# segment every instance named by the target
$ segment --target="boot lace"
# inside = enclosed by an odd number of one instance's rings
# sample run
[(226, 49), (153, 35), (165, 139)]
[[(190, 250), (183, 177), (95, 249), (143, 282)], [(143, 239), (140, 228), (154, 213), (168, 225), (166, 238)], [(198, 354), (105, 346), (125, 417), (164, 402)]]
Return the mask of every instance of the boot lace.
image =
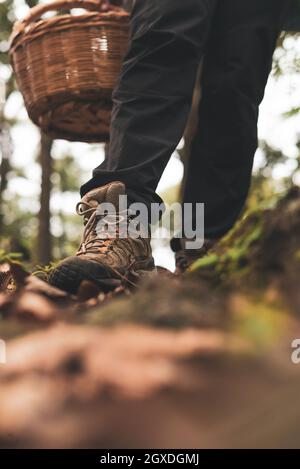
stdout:
[[(101, 252), (107, 252), (108, 249), (112, 247), (112, 243), (119, 237), (120, 227), (127, 225), (128, 215), (128, 209), (110, 216), (109, 214), (104, 215), (97, 213), (97, 207), (92, 206), (86, 202), (79, 202), (76, 207), (76, 211), (78, 215), (83, 216), (85, 224), (84, 230), (79, 250), (77, 251), (76, 255), (80, 255), (88, 253), (95, 254)], [(105, 215), (105, 225), (108, 225), (110, 228), (106, 230), (98, 231), (96, 229), (98, 223)], [(112, 237), (111, 232), (116, 235)]]

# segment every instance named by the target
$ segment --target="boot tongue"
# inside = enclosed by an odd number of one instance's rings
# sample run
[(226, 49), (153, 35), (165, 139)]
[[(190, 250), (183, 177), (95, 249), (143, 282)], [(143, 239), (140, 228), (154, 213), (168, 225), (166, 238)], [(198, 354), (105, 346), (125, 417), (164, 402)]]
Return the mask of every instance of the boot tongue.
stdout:
[(119, 209), (119, 195), (125, 195), (125, 185), (121, 182), (113, 182), (107, 185), (94, 189), (89, 192), (82, 198), (82, 202), (88, 203), (92, 207), (97, 208), (98, 205), (102, 203), (108, 203), (112, 204), (115, 208), (117, 213)]
[[(82, 198), (81, 203), (86, 204), (91, 208), (97, 209), (98, 206), (104, 203), (111, 203), (115, 208), (114, 214), (119, 212), (119, 196), (125, 195), (125, 185), (120, 182), (114, 182), (95, 189), (89, 192)], [(105, 252), (107, 248), (107, 245), (99, 246), (99, 239), (109, 240), (110, 238), (106, 230), (102, 231), (96, 230), (97, 222), (97, 218), (95, 218), (93, 224), (84, 236), (83, 243), (87, 246), (88, 244), (88, 249), (93, 249), (95, 254), (95, 245), (99, 252)], [(84, 218), (87, 227), (92, 214), (96, 212), (92, 210), (90, 213), (85, 214)]]

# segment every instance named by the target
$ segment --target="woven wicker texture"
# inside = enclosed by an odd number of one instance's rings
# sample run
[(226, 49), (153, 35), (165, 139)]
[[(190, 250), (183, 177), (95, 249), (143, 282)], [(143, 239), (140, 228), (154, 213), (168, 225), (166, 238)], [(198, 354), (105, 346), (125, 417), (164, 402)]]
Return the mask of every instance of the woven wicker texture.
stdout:
[[(33, 8), (24, 20), (16, 23), (11, 38), (10, 54), (18, 85), (22, 93), (29, 116), (44, 132), (54, 138), (91, 142), (107, 141), (109, 137), (109, 127), (112, 103), (111, 99), (112, 91), (116, 82), (128, 44), (129, 16), (125, 11), (100, 0), (60, 0), (46, 4), (43, 4)], [(65, 14), (45, 19), (40, 19), (41, 15), (50, 10), (79, 8), (90, 10), (80, 15)]]

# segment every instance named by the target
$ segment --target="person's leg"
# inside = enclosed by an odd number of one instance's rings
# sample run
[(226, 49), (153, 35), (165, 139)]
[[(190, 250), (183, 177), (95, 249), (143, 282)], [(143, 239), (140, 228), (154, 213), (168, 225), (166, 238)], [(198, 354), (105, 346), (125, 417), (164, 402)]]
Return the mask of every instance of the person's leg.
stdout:
[(189, 113), (198, 65), (202, 56), (217, 0), (136, 0), (131, 19), (131, 41), (119, 81), (113, 96), (114, 104), (112, 117), (109, 155), (105, 162), (94, 170), (92, 179), (81, 188), (81, 196), (96, 187), (118, 180), (124, 183), (130, 201), (142, 201), (148, 204), (161, 201), (155, 192), (159, 180), (166, 165), (182, 136)]
[[(149, 236), (126, 233), (125, 237), (120, 235), (124, 228), (128, 228), (130, 217), (126, 208), (121, 207), (120, 197), (126, 193), (130, 202), (144, 201), (147, 205), (159, 199), (155, 194), (157, 184), (168, 160), (182, 136), (190, 107), (198, 64), (203, 52), (214, 10), (215, 0), (136, 0), (132, 18), (132, 38), (128, 53), (114, 97), (109, 156), (105, 163), (95, 170), (93, 179), (81, 188), (82, 199), (78, 207), (78, 214), (84, 217), (85, 227), (81, 244), (77, 254), (64, 260), (50, 273), (49, 281), (52, 285), (75, 294), (84, 279), (94, 282), (105, 292), (122, 284), (131, 285), (141, 276), (153, 273), (154, 267)], [(106, 204), (114, 207), (106, 223), (104, 215)]]
[(272, 62), (272, 56), (285, 12), (289, 4), (289, 0), (226, 0), (218, 3), (203, 67), (202, 80), (202, 97), (199, 108), (198, 132), (193, 143), (184, 192), (183, 201), (188, 203), (205, 202), (205, 238), (219, 238), (233, 226), (243, 207), (249, 190), (254, 155), (257, 147), (257, 122), (259, 105), (263, 97)]

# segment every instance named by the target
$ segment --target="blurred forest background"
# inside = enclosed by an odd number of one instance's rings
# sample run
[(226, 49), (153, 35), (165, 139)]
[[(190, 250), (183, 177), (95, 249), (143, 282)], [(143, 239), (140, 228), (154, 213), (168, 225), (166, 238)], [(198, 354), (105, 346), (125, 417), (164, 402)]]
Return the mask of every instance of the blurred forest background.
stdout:
[[(77, 246), (81, 233), (81, 220), (73, 214), (75, 202), (78, 198), (78, 191), (81, 183), (88, 178), (93, 167), (99, 164), (105, 153), (104, 146), (52, 141), (30, 123), (23, 105), (21, 96), (17, 89), (8, 58), (9, 38), (13, 23), (24, 16), (29, 8), (38, 3), (34, 0), (0, 0), (0, 81), (1, 85), (0, 146), (0, 258), (7, 252), (20, 252), (27, 263), (47, 265), (54, 259), (58, 259), (73, 253)], [(295, 129), (294, 140), (288, 145), (274, 145), (271, 138), (261, 139), (256, 161), (252, 189), (248, 204), (252, 206), (262, 202), (270, 204), (276, 195), (286, 190), (293, 184), (300, 184), (300, 136)], [(295, 5), (285, 31), (281, 35), (274, 58), (274, 66), (271, 82), (274, 102), (280, 98), (278, 92), (283, 88), (276, 84), (291, 81), (289, 107), (282, 112), (283, 130), (289, 127), (295, 128), (300, 109), (299, 79), (294, 79), (300, 70), (300, 26), (300, 1), (295, 0)], [(179, 197), (180, 189), (177, 176), (172, 180), (172, 173), (169, 173), (169, 185), (164, 195), (168, 203)], [(130, 8), (131, 0), (115, 0), (114, 3)], [(186, 159), (186, 153), (182, 144), (176, 158)], [(187, 148), (191, 132), (186, 132)], [(178, 165), (172, 170), (178, 174)], [(268, 118), (265, 111), (264, 119)]]

